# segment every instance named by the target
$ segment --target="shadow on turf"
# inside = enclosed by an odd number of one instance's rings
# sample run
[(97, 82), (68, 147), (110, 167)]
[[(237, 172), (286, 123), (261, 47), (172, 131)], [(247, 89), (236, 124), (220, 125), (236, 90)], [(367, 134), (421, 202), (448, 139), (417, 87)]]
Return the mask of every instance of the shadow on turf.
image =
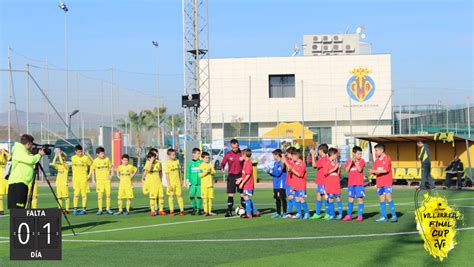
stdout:
[[(77, 232), (86, 232), (92, 229), (97, 226), (113, 223), (118, 222), (116, 221), (98, 221), (96, 222), (89, 222), (80, 224), (76, 224), (72, 225), (72, 227)], [(71, 228), (70, 226), (64, 226), (66, 227), (62, 227), (62, 229), (63, 231), (68, 230), (70, 230)], [(77, 231), (79, 229), (81, 229), (81, 230), (82, 231)], [(86, 228), (84, 229), (81, 228)]]

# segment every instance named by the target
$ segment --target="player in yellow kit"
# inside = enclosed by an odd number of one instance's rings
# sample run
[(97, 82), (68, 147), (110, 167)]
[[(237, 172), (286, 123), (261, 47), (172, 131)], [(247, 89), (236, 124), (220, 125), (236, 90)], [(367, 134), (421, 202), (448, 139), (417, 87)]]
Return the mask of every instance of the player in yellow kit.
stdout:
[[(72, 178), (74, 194), (74, 198), (73, 203), (74, 207), (73, 214), (76, 215), (85, 215), (87, 206), (87, 193), (90, 191), (88, 183), (88, 168), (91, 166), (92, 162), (91, 158), (87, 155), (84, 155), (82, 145), (75, 145), (75, 151), (76, 155), (72, 156), (71, 160), (72, 166)], [(82, 209), (78, 211), (79, 197), (80, 195), (82, 198)]]
[[(68, 181), (68, 175), (69, 167), (67, 163), (66, 164), (67, 159), (66, 155), (61, 153), (61, 149), (57, 149), (51, 165), (53, 168), (57, 170), (56, 185), (57, 197), (61, 205), (60, 208), (63, 208), (66, 213), (69, 213), (70, 202), (69, 198)], [(59, 157), (59, 163), (56, 162)], [(64, 205), (61, 203), (64, 199)]]
[(6, 164), (10, 158), (11, 157), (8, 152), (4, 149), (0, 147), (0, 216), (5, 214), (4, 213), (4, 204), (3, 200), (4, 196), (6, 196), (8, 192), (8, 182), (4, 177), (5, 170)]
[(179, 162), (176, 158), (176, 151), (171, 148), (167, 150), (168, 159), (165, 166), (165, 170), (167, 185), (167, 193), (169, 202), (170, 216), (174, 216), (174, 196), (176, 196), (178, 204), (180, 211), (180, 216), (185, 216), (184, 209), (184, 204), (182, 196), (182, 190), (183, 182), (181, 174), (181, 170)]
[(110, 208), (111, 208), (111, 180), (113, 172), (112, 164), (109, 158), (105, 156), (105, 149), (102, 147), (98, 147), (96, 150), (97, 157), (94, 160), (91, 166), (89, 174), (89, 179), (94, 173), (94, 177), (92, 179), (93, 184), (96, 186), (96, 190), (98, 199), (98, 208), (97, 215), (103, 215), (103, 194), (105, 191), (106, 201), (106, 214), (112, 215), (113, 213)]
[(216, 172), (214, 166), (210, 161), (210, 154), (206, 152), (202, 152), (201, 157), (203, 161), (198, 167), (199, 171), (199, 176), (201, 180), (201, 194), (203, 201), (203, 208), (206, 216), (215, 216), (216, 214), (212, 212), (212, 201), (214, 197), (213, 176)]
[[(121, 215), (119, 214), (127, 215), (130, 213), (131, 202), (134, 197), (133, 192), (132, 179), (137, 172), (137, 168), (131, 164), (129, 164), (129, 154), (123, 154), (121, 160), (121, 165), (117, 169), (116, 173), (119, 180), (118, 205), (118, 211), (113, 215)], [(126, 207), (126, 211), (123, 211), (123, 199), (127, 199)]]
[[(163, 201), (164, 196), (163, 189), (161, 173), (162, 171), (162, 167), (161, 162), (157, 159), (157, 155), (154, 151), (150, 151), (147, 155), (147, 161), (144, 167), (144, 173), (143, 171), (142, 181), (143, 185), (147, 187), (148, 191), (146, 193), (149, 195), (150, 203), (151, 216), (156, 216), (157, 214), (165, 216)], [(158, 201), (158, 210), (157, 207), (157, 199)]]
[[(38, 185), (37, 181), (35, 181), (34, 186), (34, 188), (32, 189), (33, 183), (30, 183), (28, 186), (28, 196), (30, 196), (31, 192), (31, 190), (33, 190), (31, 201), (31, 208), (33, 209), (37, 209), (38, 207)], [(34, 176), (33, 179), (35, 179), (38, 177)]]

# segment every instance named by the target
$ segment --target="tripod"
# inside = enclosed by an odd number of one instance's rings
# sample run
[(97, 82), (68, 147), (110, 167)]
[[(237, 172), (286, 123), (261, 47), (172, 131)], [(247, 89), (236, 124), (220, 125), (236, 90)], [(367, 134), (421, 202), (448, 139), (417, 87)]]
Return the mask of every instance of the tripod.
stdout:
[(57, 197), (57, 196), (43, 168), (39, 162), (35, 164), (34, 177), (34, 178), (32, 182), (32, 186), (28, 196), (27, 208), (30, 209), (32, 201), (34, 188), (36, 180), (39, 179), (40, 170), (41, 171), (57, 203), (62, 212), (63, 215), (69, 226), (72, 231), (73, 235), (76, 236), (76, 234), (68, 218), (66, 213)]

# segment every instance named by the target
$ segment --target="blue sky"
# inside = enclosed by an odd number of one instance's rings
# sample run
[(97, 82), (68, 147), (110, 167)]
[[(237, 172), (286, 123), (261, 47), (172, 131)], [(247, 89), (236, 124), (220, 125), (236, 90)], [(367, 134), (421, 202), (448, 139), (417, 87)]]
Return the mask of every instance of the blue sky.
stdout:
[[(395, 91), (394, 104), (408, 104), (409, 98), (414, 103), (424, 104), (441, 102), (451, 104), (466, 103), (466, 96), (474, 95), (473, 82), (473, 6), (472, 1), (341, 1), (280, 0), (240, 1), (209, 0), (210, 44), (211, 57), (280, 56), (291, 55), (294, 43), (301, 43), (304, 34), (341, 33), (349, 26), (352, 32), (359, 24), (366, 24), (367, 41), (373, 43), (373, 53), (392, 53), (392, 86)], [(156, 73), (158, 57), (160, 68), (160, 92), (170, 110), (178, 113), (183, 85), (181, 0), (166, 1), (120, 0), (112, 1), (70, 0), (68, 17), (69, 69), (106, 70), (112, 66), (116, 69), (147, 73)], [(41, 65), (41, 62), (28, 61), (19, 54), (41, 60), (47, 58), (50, 63), (60, 67), (64, 66), (64, 16), (55, 1), (0, 0), (0, 48), (0, 68), (6, 68), (8, 46), (13, 48), (12, 62), (15, 68), (23, 68), (26, 63)], [(131, 88), (151, 96), (156, 94), (156, 77), (115, 71), (114, 79), (125, 91)], [(62, 73), (53, 71), (50, 80), (56, 87), (56, 93), (61, 95)], [(109, 79), (109, 71), (90, 71), (83, 73), (91, 77)], [(5, 74), (1, 72), (2, 99), (5, 95)], [(139, 107), (141, 102), (133, 98), (130, 102), (132, 108)], [(161, 43), (158, 52), (151, 44), (152, 39)], [(24, 90), (17, 90), (17, 98), (21, 98)], [(96, 98), (97, 89), (90, 96)], [(94, 85), (90, 87), (97, 88), (97, 80)]]

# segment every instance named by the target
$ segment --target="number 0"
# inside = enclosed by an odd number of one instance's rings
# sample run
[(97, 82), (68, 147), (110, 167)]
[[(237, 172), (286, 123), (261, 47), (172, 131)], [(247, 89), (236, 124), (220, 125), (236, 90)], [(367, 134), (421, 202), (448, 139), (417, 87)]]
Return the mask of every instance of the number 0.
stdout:
[(47, 237), (47, 243), (49, 246), (50, 242), (50, 223), (48, 223), (44, 225), (43, 228), (47, 228), (47, 234), (48, 232)]
[[(18, 238), (19, 242), (23, 245), (27, 244), (29, 241), (30, 236), (29, 235), (30, 231), (29, 227), (27, 223), (21, 223), (18, 228)], [(22, 236), (21, 238), (22, 230), (23, 226), (26, 227), (26, 241), (23, 241)]]

